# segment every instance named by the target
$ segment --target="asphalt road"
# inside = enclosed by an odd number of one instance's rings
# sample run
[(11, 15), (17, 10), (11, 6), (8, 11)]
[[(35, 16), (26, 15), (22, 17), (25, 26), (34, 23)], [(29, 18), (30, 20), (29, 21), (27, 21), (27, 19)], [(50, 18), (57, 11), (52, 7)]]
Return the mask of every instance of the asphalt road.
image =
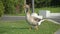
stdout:
[(25, 16), (3, 16), (0, 20), (5, 21), (16, 21), (21, 20), (25, 20)]
[[(0, 20), (5, 21), (16, 21), (21, 20), (25, 20), (25, 16), (3, 16)], [(53, 20), (55, 21), (59, 23), (60, 23), (60, 16), (54, 16), (47, 18)]]

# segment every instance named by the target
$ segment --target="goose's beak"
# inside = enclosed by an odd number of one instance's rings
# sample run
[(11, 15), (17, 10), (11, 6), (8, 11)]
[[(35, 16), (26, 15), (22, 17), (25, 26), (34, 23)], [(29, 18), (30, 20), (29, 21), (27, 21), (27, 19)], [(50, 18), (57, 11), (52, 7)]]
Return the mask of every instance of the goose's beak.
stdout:
[(25, 6), (22, 7), (25, 9)]

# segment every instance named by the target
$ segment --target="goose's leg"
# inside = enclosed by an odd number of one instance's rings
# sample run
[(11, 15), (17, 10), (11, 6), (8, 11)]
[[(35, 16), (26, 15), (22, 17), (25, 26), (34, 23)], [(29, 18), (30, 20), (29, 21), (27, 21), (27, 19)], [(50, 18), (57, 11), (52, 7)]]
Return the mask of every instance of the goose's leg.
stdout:
[(38, 26), (35, 26), (35, 29), (38, 30)]

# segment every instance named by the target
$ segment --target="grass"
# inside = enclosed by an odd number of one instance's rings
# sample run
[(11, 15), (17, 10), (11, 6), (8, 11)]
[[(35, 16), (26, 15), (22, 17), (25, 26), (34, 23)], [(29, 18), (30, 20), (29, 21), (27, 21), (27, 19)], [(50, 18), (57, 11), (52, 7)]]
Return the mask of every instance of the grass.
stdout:
[(5, 14), (8, 16), (25, 16), (25, 13), (20, 13), (22, 14)]
[(35, 11), (38, 12), (40, 11), (38, 10), (50, 10), (52, 14), (53, 13), (60, 13), (60, 7), (54, 7), (56, 8), (50, 7), (46, 7), (42, 8), (35, 8)]
[(54, 34), (54, 32), (58, 30), (59, 28), (60, 30), (60, 25), (53, 23), (49, 21), (47, 21), (41, 22), (43, 23), (39, 26), (39, 30), (35, 31), (36, 30), (31, 30), (27, 29), (29, 28), (29, 26), (26, 21), (22, 20), (20, 21), (11, 22), (7, 21), (3, 22), (4, 21), (0, 21), (0, 34)]
[[(54, 7), (56, 8), (50, 7), (46, 7), (42, 8), (35, 8), (35, 12), (39, 13), (39, 10), (49, 10), (53, 13), (60, 13), (60, 7)], [(10, 16), (25, 16), (25, 13), (20, 13), (22, 14), (7, 14)], [(24, 12), (24, 11), (23, 10), (23, 12)]]

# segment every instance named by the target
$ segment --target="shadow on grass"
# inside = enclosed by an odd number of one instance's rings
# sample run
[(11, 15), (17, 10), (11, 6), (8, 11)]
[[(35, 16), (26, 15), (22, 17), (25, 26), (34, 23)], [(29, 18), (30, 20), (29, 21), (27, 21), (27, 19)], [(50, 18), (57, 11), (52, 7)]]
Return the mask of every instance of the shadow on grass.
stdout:
[(26, 27), (19, 27), (21, 28), (13, 27), (0, 27), (0, 28), (5, 29), (30, 29)]
[(30, 28), (22, 27), (21, 28), (15, 27), (0, 27), (0, 34), (7, 32), (9, 32), (11, 30), (28, 30)]

